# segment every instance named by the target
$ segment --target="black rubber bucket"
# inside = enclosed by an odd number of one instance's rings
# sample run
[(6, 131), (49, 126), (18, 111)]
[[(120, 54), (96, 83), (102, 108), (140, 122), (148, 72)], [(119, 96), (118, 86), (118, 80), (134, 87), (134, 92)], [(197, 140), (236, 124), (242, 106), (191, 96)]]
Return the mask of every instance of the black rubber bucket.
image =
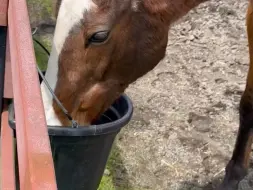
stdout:
[[(126, 95), (122, 95), (119, 99), (117, 99), (107, 111), (93, 124), (91, 126), (75, 128), (68, 127), (48, 126), (48, 132), (50, 140), (56, 175), (58, 190), (96, 190), (98, 187), (102, 178), (104, 171), (114, 140), (118, 133), (131, 119), (133, 111), (133, 106), (131, 100)], [(13, 104), (10, 104), (9, 111), (9, 124), (15, 133), (15, 117)]]

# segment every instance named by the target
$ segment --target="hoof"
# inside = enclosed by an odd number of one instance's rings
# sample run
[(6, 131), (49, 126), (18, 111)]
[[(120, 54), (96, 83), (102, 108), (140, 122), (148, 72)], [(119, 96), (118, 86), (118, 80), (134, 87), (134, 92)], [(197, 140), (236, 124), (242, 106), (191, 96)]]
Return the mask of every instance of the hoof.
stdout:
[(228, 185), (222, 184), (215, 190), (238, 190), (238, 184), (236, 185)]
[(230, 161), (226, 167), (226, 171), (224, 179), (222, 183), (216, 190), (238, 190), (238, 186), (240, 181), (247, 175), (247, 169), (246, 169), (242, 166), (238, 164), (237, 164), (232, 160), (230, 160)]

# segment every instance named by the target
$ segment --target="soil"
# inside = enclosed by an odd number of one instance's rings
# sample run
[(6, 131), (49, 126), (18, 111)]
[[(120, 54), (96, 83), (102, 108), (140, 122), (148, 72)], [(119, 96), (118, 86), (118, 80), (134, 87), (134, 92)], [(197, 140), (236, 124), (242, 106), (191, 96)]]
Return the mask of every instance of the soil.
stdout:
[[(248, 0), (227, 0), (217, 1), (213, 0), (204, 4), (193, 10), (178, 22), (174, 24), (169, 32), (169, 39), (166, 57), (158, 64), (156, 68), (130, 86), (125, 93), (132, 99), (134, 106), (134, 112), (132, 120), (119, 134), (116, 144), (117, 148), (120, 153), (121, 165), (118, 166), (115, 183), (122, 183), (134, 189), (149, 190), (208, 190), (214, 189), (224, 175), (224, 168), (231, 156), (236, 138), (238, 127), (238, 108), (241, 95), (244, 90), (249, 61), (245, 20)], [(249, 173), (248, 179), (242, 181), (240, 189), (248, 190), (253, 188), (252, 182), (253, 174)]]

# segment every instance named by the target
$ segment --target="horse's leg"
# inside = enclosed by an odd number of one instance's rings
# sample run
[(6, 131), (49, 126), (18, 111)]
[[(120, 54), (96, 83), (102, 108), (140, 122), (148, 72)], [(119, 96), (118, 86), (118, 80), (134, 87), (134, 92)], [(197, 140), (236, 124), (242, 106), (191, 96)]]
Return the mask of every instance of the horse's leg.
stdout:
[(233, 154), (231, 159), (226, 167), (226, 174), (223, 182), (220, 188), (222, 190), (236, 190), (239, 182), (247, 174), (247, 170), (249, 166), (251, 147), (253, 140), (253, 4), (249, 3), (247, 14), (247, 29), (249, 48), (250, 64), (247, 79), (246, 87), (243, 96), (241, 97), (239, 114), (240, 112), (240, 124), (237, 138)]

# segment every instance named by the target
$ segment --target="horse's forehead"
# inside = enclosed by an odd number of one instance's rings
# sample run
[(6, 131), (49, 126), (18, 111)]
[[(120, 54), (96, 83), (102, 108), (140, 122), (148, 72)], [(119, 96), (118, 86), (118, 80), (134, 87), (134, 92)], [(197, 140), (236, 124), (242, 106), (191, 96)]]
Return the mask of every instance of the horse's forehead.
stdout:
[[(109, 14), (113, 12), (113, 11), (117, 12), (121, 12), (123, 8), (124, 9), (127, 8), (129, 4), (132, 0), (62, 0), (61, 5), (60, 13), (62, 17), (66, 17), (70, 18), (72, 23), (76, 22), (78, 20), (84, 20), (84, 22), (87, 18), (87, 14), (88, 16), (90, 12), (94, 13), (90, 15), (101, 14), (105, 13)], [(100, 9), (101, 10), (103, 11), (101, 13)], [(91, 19), (94, 20), (94, 17)]]
[(55, 31), (55, 35), (54, 39), (55, 47), (58, 53), (60, 53), (63, 47), (64, 43), (66, 39), (70, 34), (71, 30), (73, 30), (77, 24), (81, 22), (84, 18), (84, 13), (92, 11), (93, 9), (97, 9), (97, 5), (92, 1), (94, 0), (62, 0), (61, 3), (57, 18), (57, 22)]
[(59, 52), (62, 48), (64, 44), (66, 39), (76, 31), (79, 32), (81, 27), (85, 26), (85, 33), (94, 32), (98, 28), (106, 28), (111, 26), (119, 14), (124, 10), (130, 8), (131, 2), (140, 0), (62, 0), (61, 2), (60, 9), (58, 14), (58, 18), (56, 30), (57, 34), (55, 38), (58, 42), (56, 47)]
[(85, 12), (89, 12), (90, 10), (98, 8), (97, 7), (93, 0), (62, 0), (61, 10), (66, 14), (66, 16), (70, 14), (71, 15), (75, 15), (81, 17), (79, 18), (83, 17), (83, 13)]

